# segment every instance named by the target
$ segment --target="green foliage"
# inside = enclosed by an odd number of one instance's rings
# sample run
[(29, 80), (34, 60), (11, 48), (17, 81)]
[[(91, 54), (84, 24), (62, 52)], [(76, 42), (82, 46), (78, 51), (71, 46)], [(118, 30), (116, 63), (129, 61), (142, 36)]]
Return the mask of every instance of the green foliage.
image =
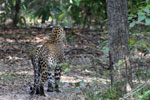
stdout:
[(108, 54), (109, 50), (109, 47), (108, 46), (104, 46), (102, 50), (104, 54)]
[[(20, 1), (20, 11), (17, 18), (19, 21), (19, 25), (27, 24), (26, 23), (26, 19), (28, 19), (30, 20), (28, 21), (41, 19), (41, 22), (44, 23), (47, 21), (51, 20), (52, 23), (49, 23), (52, 25), (58, 23), (63, 25), (64, 26), (70, 26), (74, 24), (81, 25), (85, 27), (92, 26), (94, 27), (92, 28), (98, 28), (94, 26), (103, 26), (107, 18), (106, 13), (106, 1), (104, 0), (67, 0), (69, 1), (63, 0), (45, 0), (41, 2), (41, 0), (33, 0), (29, 2), (30, 1), (22, 0), (6, 0), (3, 2), (4, 4), (3, 8), (2, 6), (2, 11), (0, 14), (0, 19), (3, 23), (4, 22), (9, 18), (14, 19), (15, 13), (15, 7), (17, 3), (17, 1)], [(130, 28), (134, 27), (137, 24), (142, 22), (143, 23), (147, 25), (150, 25), (150, 0), (137, 0), (139, 1), (133, 0), (128, 0), (129, 17), (128, 18), (131, 23), (130, 24)]]
[(145, 41), (148, 39), (148, 33), (144, 33), (146, 32), (142, 33), (132, 33), (132, 37), (134, 38), (130, 39), (132, 38), (129, 39), (130, 45), (129, 43), (130, 49), (134, 51), (135, 50), (137, 50), (144, 53), (145, 51), (145, 53), (149, 53), (150, 51), (150, 46), (149, 41)]
[(134, 95), (134, 96), (139, 98), (141, 100), (150, 100), (150, 84), (147, 84), (147, 85)]
[(0, 74), (0, 80), (1, 78), (4, 82), (8, 82), (16, 79), (14, 78), (16, 77), (14, 77), (9, 74)]
[[(133, 27), (137, 24), (142, 23), (146, 25), (150, 25), (150, 1), (148, 0), (144, 1), (142, 0), (136, 1), (132, 1), (130, 0), (128, 4), (129, 4), (130, 7), (132, 4), (133, 7), (130, 8), (129, 6), (130, 10), (128, 20), (131, 21), (130, 26), (131, 29)], [(134, 2), (134, 5), (133, 4)]]
[(92, 22), (92, 20), (95, 24), (99, 24), (96, 22), (99, 22), (102, 18), (102, 20), (105, 19), (106, 19), (106, 4), (104, 0), (85, 0), (87, 1), (83, 0), (71, 0), (69, 1), (71, 2), (67, 3), (68, 9), (67, 8), (68, 13), (72, 18), (74, 20), (74, 24), (82, 24), (80, 25), (84, 24), (88, 25), (89, 23), (91, 26)]
[[(85, 0), (71, 0), (67, 1), (59, 0), (61, 1), (51, 0), (43, 0), (45, 1), (41, 3), (41, 0), (33, 0), (32, 4), (29, 5), (31, 5), (30, 8), (32, 8), (32, 12), (34, 12), (32, 18), (34, 17), (40, 18), (42, 21), (42, 23), (45, 23), (45, 21), (52, 20), (52, 24), (58, 23), (63, 25), (65, 26), (69, 26), (73, 24), (82, 24), (86, 25), (91, 24), (91, 20), (92, 21), (95, 21), (93, 22), (92, 23), (99, 24), (99, 20), (107, 19), (106, 18), (106, 6), (105, 1), (101, 0), (103, 1), (95, 0), (97, 1)], [(32, 6), (35, 5), (40, 5), (34, 9), (33, 10)]]
[(117, 96), (117, 91), (114, 89), (108, 89), (105, 93), (101, 94), (101, 95), (103, 99), (101, 100), (118, 100), (119, 98), (118, 94)]
[(67, 34), (66, 37), (66, 41), (67, 39), (68, 43), (75, 44), (75, 40), (74, 39), (75, 37), (71, 34)]
[(150, 90), (146, 90), (148, 91), (145, 91), (143, 95), (142, 95), (138, 97), (142, 100), (150, 100)]
[(131, 39), (129, 39), (129, 43), (130, 41), (129, 45), (130, 47), (134, 45), (135, 45), (135, 40)]
[(63, 67), (63, 71), (65, 72), (69, 72), (70, 70), (71, 69), (67, 67)]
[[(99, 86), (97, 81), (95, 81), (93, 82), (94, 86), (95, 87), (91, 87), (90, 84), (89, 84), (82, 82), (82, 86), (83, 85), (88, 87), (84, 89), (83, 88), (81, 89), (82, 93), (84, 96), (86, 100), (118, 100), (119, 99), (119, 95), (117, 95), (117, 91), (114, 89), (108, 89), (108, 88), (104, 90), (100, 88), (99, 87)], [(81, 84), (80, 82), (79, 87)]]
[[(24, 17), (21, 11), (26, 9), (25, 1), (23, 0), (5, 0), (5, 2), (3, 2), (3, 6), (1, 6), (2, 12), (1, 14), (0, 12), (0, 20), (2, 23), (0, 24), (6, 24), (4, 23), (8, 20), (6, 19), (12, 19), (13, 21), (17, 20), (18, 23), (15, 24), (23, 25), (21, 24), (26, 24), (25, 15)], [(15, 6), (18, 5), (17, 7)]]
[(101, 44), (99, 46), (100, 50), (105, 54), (108, 54), (109, 50), (108, 44), (108, 40), (103, 40)]
[[(35, 17), (36, 16), (42, 19), (42, 23), (43, 23), (50, 18), (49, 17), (53, 18), (51, 19), (58, 19), (58, 17), (61, 11), (60, 4), (58, 1), (52, 0), (47, 0), (44, 2), (40, 4), (42, 5), (39, 5), (39, 7), (35, 13)], [(42, 1), (38, 0), (35, 0), (35, 3), (39, 3)]]
[(63, 63), (58, 65), (62, 66), (62, 70), (65, 72), (68, 72), (72, 69), (70, 68), (68, 63)]

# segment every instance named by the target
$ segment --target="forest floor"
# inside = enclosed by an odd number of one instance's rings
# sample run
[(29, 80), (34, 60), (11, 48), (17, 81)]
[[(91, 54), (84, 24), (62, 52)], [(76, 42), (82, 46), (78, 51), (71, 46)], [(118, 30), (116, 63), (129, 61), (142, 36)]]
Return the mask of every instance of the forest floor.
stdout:
[[(46, 29), (38, 29), (34, 28), (18, 29), (13, 28), (11, 29), (1, 29), (0, 32), (0, 100), (83, 100), (86, 98), (85, 91), (89, 89), (94, 87), (103, 89), (107, 88), (106, 83), (110, 79), (105, 79), (101, 78), (99, 73), (97, 72), (101, 70), (100, 69), (99, 66), (92, 67), (93, 65), (91, 58), (100, 56), (102, 52), (99, 52), (99, 46), (96, 46), (99, 44), (100, 40), (100, 34), (93, 34), (95, 35), (90, 34), (82, 35), (77, 31), (73, 32), (72, 30), (68, 31), (67, 32), (67, 37), (68, 43), (66, 46), (66, 57), (69, 59), (67, 60), (70, 64), (70, 66), (71, 67), (63, 69), (66, 70), (62, 73), (61, 82), (61, 93), (58, 93), (54, 92), (50, 93), (46, 92), (45, 88), (46, 97), (40, 96), (30, 96), (28, 92), (28, 87), (33, 84), (33, 70), (29, 55), (33, 48), (44, 43), (48, 38), (50, 31)], [(95, 85), (94, 81), (98, 82), (100, 84), (96, 85)], [(106, 38), (108, 37), (103, 37)]]
[[(90, 96), (95, 96), (89, 91), (105, 90), (109, 88), (108, 83), (110, 82), (109, 78), (109, 74), (107, 70), (102, 67), (108, 68), (109, 64), (108, 59), (109, 61), (108, 54), (107, 39), (107, 34), (96, 31), (89, 31), (91, 32), (86, 31), (82, 34), (78, 29), (67, 30), (66, 35), (68, 43), (65, 50), (67, 61), (71, 66), (64, 68), (64, 72), (62, 73), (61, 82), (61, 93), (54, 92), (50, 93), (46, 92), (46, 87), (45, 89), (46, 97), (40, 96), (35, 96), (37, 95), (31, 96), (29, 94), (28, 87), (33, 84), (33, 70), (30, 58), (29, 56), (31, 52), (36, 46), (41, 45), (47, 40), (51, 30), (45, 29), (35, 28), (15, 29), (0, 29), (0, 100), (85, 100)], [(135, 56), (136, 60), (131, 61), (137, 64), (133, 67), (142, 66), (148, 66), (149, 61), (148, 58), (150, 58), (147, 53), (146, 59), (143, 64), (139, 56)], [(138, 55), (142, 52), (137, 52)], [(142, 54), (146, 52), (144, 50)], [(96, 63), (101, 62), (103, 63)]]

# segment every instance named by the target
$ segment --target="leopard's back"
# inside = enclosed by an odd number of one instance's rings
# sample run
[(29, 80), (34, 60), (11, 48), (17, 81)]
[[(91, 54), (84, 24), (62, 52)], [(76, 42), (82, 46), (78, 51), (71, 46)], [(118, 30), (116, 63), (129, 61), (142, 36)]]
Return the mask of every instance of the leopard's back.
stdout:
[(39, 52), (38, 55), (38, 56), (46, 61), (47, 59), (48, 63), (49, 67), (50, 67), (55, 64), (59, 64), (64, 62), (65, 58), (64, 53), (64, 48), (62, 40), (61, 42), (59, 41), (60, 42), (55, 42), (53, 43), (47, 42), (40, 48), (38, 52)]

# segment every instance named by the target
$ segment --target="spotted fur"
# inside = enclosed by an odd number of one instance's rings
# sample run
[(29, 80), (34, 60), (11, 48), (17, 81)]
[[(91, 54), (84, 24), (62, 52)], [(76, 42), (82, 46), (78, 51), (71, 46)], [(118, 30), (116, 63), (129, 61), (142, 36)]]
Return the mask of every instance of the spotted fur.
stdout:
[[(34, 85), (30, 87), (30, 93), (31, 95), (35, 94), (40, 95), (45, 95), (44, 90), (44, 85), (47, 80), (48, 82), (48, 87), (47, 91), (50, 92), (57, 91), (55, 92), (60, 92), (59, 88), (59, 84), (61, 73), (61, 67), (63, 67), (59, 65), (62, 63), (64, 63), (65, 60), (64, 55), (64, 46), (63, 41), (65, 38), (65, 36), (63, 28), (59, 26), (55, 26), (53, 29), (49, 39), (43, 46), (36, 49), (35, 55), (32, 56), (31, 59), (33, 65), (34, 71)], [(52, 78), (52, 76), (54, 76), (54, 83)], [(55, 85), (56, 86), (53, 86), (53, 82)]]

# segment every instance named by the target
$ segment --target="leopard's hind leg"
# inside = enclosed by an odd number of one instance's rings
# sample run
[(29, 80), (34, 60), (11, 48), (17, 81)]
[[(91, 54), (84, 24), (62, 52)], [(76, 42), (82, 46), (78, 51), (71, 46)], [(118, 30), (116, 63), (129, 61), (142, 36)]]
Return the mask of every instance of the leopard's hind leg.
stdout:
[(40, 85), (40, 95), (45, 96), (44, 87), (44, 85), (48, 78), (48, 72), (46, 71), (47, 72), (43, 72), (41, 76)]
[(49, 71), (48, 74), (48, 87), (47, 92), (53, 92), (53, 85), (52, 76), (52, 72)]
[(60, 92), (59, 87), (61, 74), (61, 67), (60, 66), (56, 66), (55, 69), (54, 75), (55, 81), (55, 90), (56, 92)]

